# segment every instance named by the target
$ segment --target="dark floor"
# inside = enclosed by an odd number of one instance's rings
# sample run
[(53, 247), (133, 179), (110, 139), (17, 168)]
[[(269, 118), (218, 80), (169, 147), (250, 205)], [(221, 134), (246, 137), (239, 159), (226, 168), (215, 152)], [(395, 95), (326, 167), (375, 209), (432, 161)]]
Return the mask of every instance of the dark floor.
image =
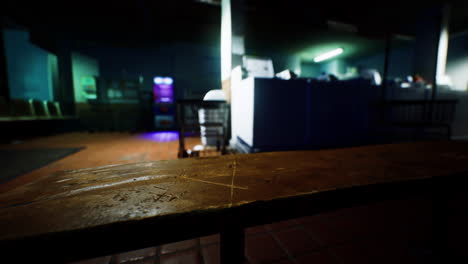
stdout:
[[(429, 242), (433, 233), (431, 202), (420, 198), (415, 199), (388, 201), (307, 217), (246, 229), (246, 263), (431, 263), (433, 245)], [(8, 190), (59, 170), (73, 169), (147, 160), (176, 159), (178, 141), (159, 142), (134, 134), (110, 133), (89, 134), (85, 133), (74, 133), (38, 139), (13, 145), (1, 145), (0, 149), (10, 149), (44, 147), (76, 147), (85, 146), (86, 149), (1, 185), (0, 192)], [(219, 263), (219, 235), (214, 235), (175, 243), (79, 262), (99, 264), (110, 263), (126, 263), (130, 264), (145, 263)], [(466, 229), (468, 205), (460, 196), (450, 200), (447, 216), (449, 223), (447, 227), (448, 235), (447, 243), (452, 253), (462, 257), (458, 263), (468, 263), (468, 229)], [(189, 138), (188, 145), (192, 146), (199, 143), (199, 138)]]
[[(416, 198), (409, 200), (400, 200), (380, 202), (370, 205), (340, 210), (330, 213), (307, 217), (261, 226), (246, 229), (246, 263), (432, 263), (433, 257), (431, 240), (432, 230), (431, 202)], [(219, 234), (146, 249), (119, 254), (89, 261), (79, 262), (100, 264), (109, 263), (126, 263), (130, 264), (143, 263), (219, 263)], [(467, 218), (458, 213), (454, 213), (450, 218), (450, 224), (448, 228), (448, 244), (454, 254), (460, 255), (459, 263), (467, 263), (468, 255), (466, 238), (468, 233), (462, 226), (466, 224)]]

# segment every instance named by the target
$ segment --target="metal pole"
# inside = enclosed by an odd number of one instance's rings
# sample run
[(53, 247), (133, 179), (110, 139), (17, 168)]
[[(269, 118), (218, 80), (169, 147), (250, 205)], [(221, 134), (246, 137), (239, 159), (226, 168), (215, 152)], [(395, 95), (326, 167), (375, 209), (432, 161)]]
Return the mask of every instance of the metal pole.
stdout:
[(387, 33), (386, 35), (385, 50), (384, 64), (383, 75), (382, 96), (382, 100), (383, 102), (386, 100), (387, 88), (388, 75), (389, 61), (391, 48), (392, 34), (388, 32)]
[(244, 250), (245, 252), (245, 236), (244, 229), (239, 226), (232, 226), (228, 229), (224, 230), (220, 233), (220, 263), (225, 264), (239, 264), (244, 263), (245, 255)]

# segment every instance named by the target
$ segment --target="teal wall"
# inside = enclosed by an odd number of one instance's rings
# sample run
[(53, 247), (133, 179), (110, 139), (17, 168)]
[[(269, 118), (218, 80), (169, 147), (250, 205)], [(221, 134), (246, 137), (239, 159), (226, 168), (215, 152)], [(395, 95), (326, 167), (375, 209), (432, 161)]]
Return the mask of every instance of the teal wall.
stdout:
[(317, 77), (320, 73), (320, 67), (318, 64), (310, 63), (303, 63), (305, 62), (301, 63), (301, 73), (300, 77), (308, 78), (312, 78)]
[(301, 70), (301, 68), (300, 57), (296, 55), (289, 55), (274, 53), (271, 57), (273, 62), (274, 72), (278, 73), (287, 69), (288, 69), (299, 74), (300, 74)]
[(50, 70), (51, 61), (53, 61), (55, 56), (30, 43), (29, 40), (29, 33), (25, 31), (15, 30), (4, 30), (4, 41), (7, 66), (8, 82), (11, 98), (46, 100), (53, 100), (53, 83)]
[(301, 77), (310, 78), (314, 78), (319, 76), (323, 72), (330, 73), (328, 74), (333, 74), (339, 78), (341, 78), (346, 72), (347, 67), (352, 66), (348, 62), (340, 59), (332, 59), (332, 60), (320, 63), (315, 63), (311, 62), (303, 63), (301, 65)]

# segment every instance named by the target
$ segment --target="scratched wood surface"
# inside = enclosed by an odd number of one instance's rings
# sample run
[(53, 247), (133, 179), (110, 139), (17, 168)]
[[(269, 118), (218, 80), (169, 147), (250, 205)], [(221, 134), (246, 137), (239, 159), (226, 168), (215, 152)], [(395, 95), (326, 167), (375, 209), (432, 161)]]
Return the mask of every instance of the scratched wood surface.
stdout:
[(239, 207), (257, 201), (267, 201), (365, 185), (445, 176), (468, 172), (468, 144), (464, 142), (453, 142), (418, 143), (372, 146), (336, 150), (268, 153), (236, 155), (195, 159), (147, 162), (108, 166), (96, 168), (66, 171), (48, 176), (0, 195), (0, 241), (11, 240), (51, 233), (85, 229), (100, 226), (111, 226), (116, 223), (130, 222), (135, 223), (141, 220), (156, 219), (164, 216), (189, 212), (198, 212)]

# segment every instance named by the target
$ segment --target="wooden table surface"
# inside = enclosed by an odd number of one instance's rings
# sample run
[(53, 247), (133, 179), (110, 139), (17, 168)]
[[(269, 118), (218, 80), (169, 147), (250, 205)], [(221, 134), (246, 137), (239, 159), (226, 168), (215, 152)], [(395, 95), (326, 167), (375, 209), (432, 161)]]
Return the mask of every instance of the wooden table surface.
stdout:
[[(5, 249), (21, 246), (25, 248), (43, 246), (59, 246), (77, 239), (86, 239), (91, 243), (110, 243), (124, 236), (126, 242), (112, 243), (115, 250), (129, 249), (130, 243), (136, 247), (158, 242), (215, 232), (229, 224), (244, 219), (260, 217), (262, 210), (279, 219), (287, 217), (278, 208), (270, 205), (284, 203), (283, 209), (297, 207), (306, 214), (314, 206), (313, 199), (323, 194), (339, 191), (334, 197), (338, 201), (352, 200), (355, 194), (346, 191), (361, 187), (381, 185), (456, 175), (468, 175), (468, 142), (449, 141), (444, 142), (395, 144), (332, 150), (285, 152), (233, 155), (217, 157), (136, 163), (62, 172), (45, 177), (0, 195), (0, 248)], [(113, 252), (110, 247), (103, 251), (86, 253), (86, 244), (80, 244), (86, 257)], [(157, 234), (153, 240), (138, 239), (149, 232)], [(180, 237), (174, 236), (174, 230), (179, 231)], [(241, 225), (252, 224), (247, 221)], [(304, 200), (293, 200), (299, 197)]]

